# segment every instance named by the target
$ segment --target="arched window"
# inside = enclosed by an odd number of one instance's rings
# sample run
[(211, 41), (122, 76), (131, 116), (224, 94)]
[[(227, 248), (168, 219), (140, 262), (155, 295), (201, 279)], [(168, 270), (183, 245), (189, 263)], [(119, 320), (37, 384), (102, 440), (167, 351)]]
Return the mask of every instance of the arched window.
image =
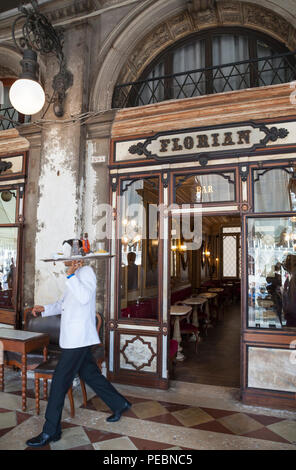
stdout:
[(12, 106), (9, 99), (9, 89), (16, 79), (17, 78), (0, 78), (0, 114), (5, 118), (0, 120), (0, 130), (4, 130), (15, 127), (15, 123), (22, 123), (29, 120), (24, 118), (25, 116), (17, 112)]
[(120, 94), (126, 97), (124, 106), (139, 106), (158, 102), (169, 99), (179, 99), (215, 93), (220, 93), (252, 87), (272, 85), (291, 81), (296, 78), (296, 70), (295, 55), (288, 51), (283, 45), (262, 33), (242, 28), (224, 28), (208, 30), (190, 37), (169, 48), (150, 64), (137, 82), (124, 89), (124, 84), (117, 87), (113, 103), (116, 107), (116, 99)]

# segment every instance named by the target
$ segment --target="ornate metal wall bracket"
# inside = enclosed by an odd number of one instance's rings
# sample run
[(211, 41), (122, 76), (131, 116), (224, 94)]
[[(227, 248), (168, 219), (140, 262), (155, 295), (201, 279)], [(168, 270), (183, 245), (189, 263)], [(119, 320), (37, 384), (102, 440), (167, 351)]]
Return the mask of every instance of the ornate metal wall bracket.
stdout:
[[(67, 89), (73, 84), (73, 74), (67, 69), (66, 62), (63, 52), (63, 30), (54, 28), (46, 17), (38, 11), (38, 5), (36, 0), (31, 0), (31, 7), (27, 8), (23, 6), (19, 6), (20, 15), (15, 20), (12, 27), (12, 35), (15, 45), (22, 54), (26, 51), (30, 50), (36, 53), (53, 54), (57, 57), (59, 64), (59, 72), (53, 79), (52, 85), (54, 92), (51, 102), (53, 103), (54, 112), (57, 117), (62, 117), (64, 113), (64, 106)], [(37, 73), (37, 62), (30, 64), (26, 59), (21, 62), (23, 69), (35, 67)], [(18, 40), (16, 36), (16, 32), (19, 28), (19, 24), (22, 24), (21, 28), (22, 34)]]

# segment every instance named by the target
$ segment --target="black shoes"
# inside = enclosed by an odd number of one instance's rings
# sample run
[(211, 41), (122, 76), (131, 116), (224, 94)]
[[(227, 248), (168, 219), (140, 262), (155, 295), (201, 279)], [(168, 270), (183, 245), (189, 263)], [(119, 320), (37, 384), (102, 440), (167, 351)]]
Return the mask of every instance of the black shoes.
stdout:
[(61, 439), (61, 433), (57, 434), (53, 436), (49, 436), (49, 435), (43, 432), (42, 433), (35, 437), (30, 439), (26, 442), (27, 446), (34, 447), (41, 447), (46, 445), (50, 443), (51, 442), (55, 442)]
[(105, 420), (108, 422), (115, 422), (120, 420), (122, 414), (126, 411), (131, 408), (131, 403), (130, 403), (127, 401), (126, 400), (124, 407), (119, 411), (115, 411), (113, 415), (112, 415)]

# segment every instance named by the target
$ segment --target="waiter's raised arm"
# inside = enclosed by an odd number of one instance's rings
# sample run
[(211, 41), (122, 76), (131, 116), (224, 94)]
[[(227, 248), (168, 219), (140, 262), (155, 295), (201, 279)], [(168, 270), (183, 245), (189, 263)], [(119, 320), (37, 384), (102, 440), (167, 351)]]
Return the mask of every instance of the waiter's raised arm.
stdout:
[(77, 301), (82, 304), (87, 304), (90, 300), (92, 296), (96, 289), (96, 277), (91, 267), (85, 265), (79, 272), (79, 276), (75, 274), (68, 278), (66, 283), (71, 292), (74, 296)]

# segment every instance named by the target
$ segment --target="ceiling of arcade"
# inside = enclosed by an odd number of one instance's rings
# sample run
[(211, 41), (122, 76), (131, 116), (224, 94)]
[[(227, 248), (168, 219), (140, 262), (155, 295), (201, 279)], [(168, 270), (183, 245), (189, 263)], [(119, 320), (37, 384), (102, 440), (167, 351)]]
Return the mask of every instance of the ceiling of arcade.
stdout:
[[(125, 83), (137, 80), (145, 69), (157, 55), (177, 41), (193, 33), (209, 28), (225, 26), (239, 26), (251, 28), (265, 33), (283, 43), (291, 50), (296, 50), (296, 29), (292, 24), (296, 25), (296, 0), (264, 1), (254, 3), (234, 0), (230, 1), (220, 0), (215, 1), (209, 0), (192, 0), (184, 3), (186, 7), (179, 13), (166, 19), (156, 26), (144, 37), (137, 43), (133, 51), (118, 77), (117, 83)], [(210, 7), (200, 10), (200, 5), (206, 5)], [(269, 8), (261, 6), (263, 4)]]

